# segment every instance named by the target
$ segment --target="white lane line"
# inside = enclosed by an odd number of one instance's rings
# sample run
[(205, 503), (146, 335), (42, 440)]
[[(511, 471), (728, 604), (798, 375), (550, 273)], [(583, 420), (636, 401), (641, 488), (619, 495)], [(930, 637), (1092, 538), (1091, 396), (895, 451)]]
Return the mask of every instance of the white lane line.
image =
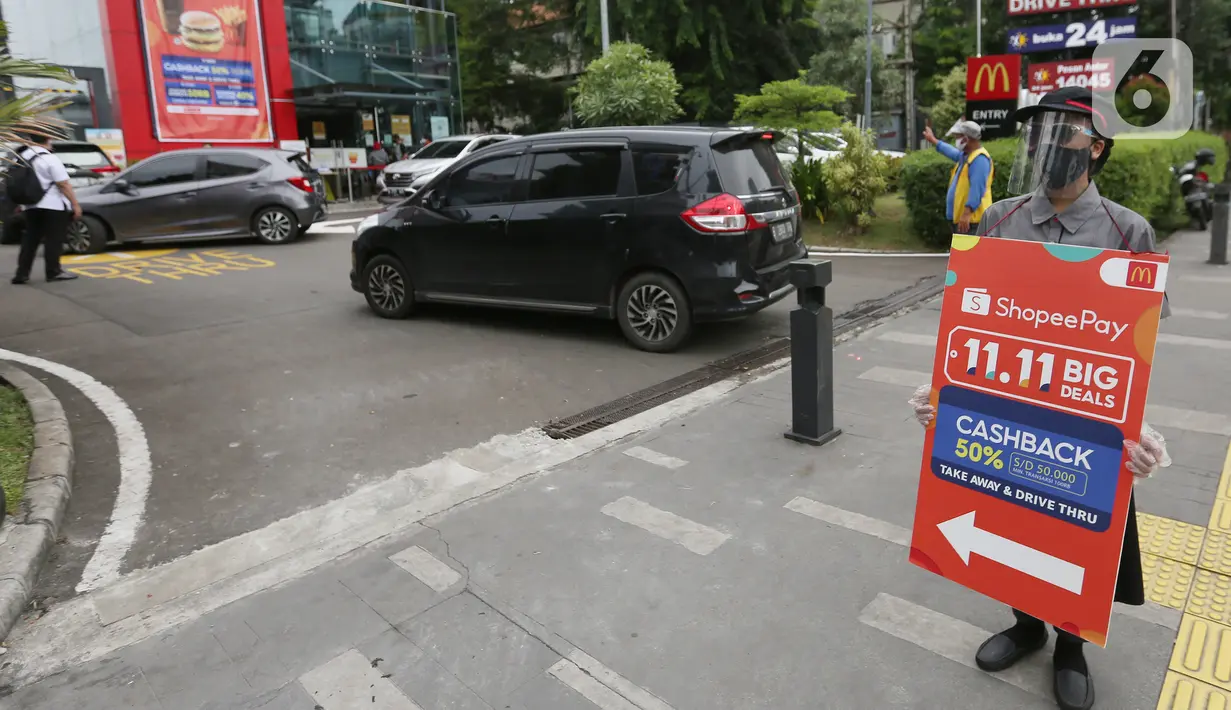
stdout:
[(1199, 275), (1188, 275), (1182, 277), (1182, 280), (1190, 282), (1206, 283), (1231, 284), (1231, 276)]
[(547, 670), (547, 673), (577, 692), (602, 710), (640, 710), (638, 706), (629, 701), (584, 671), (571, 661), (567, 659), (562, 659)]
[(1172, 427), (1196, 432), (1227, 436), (1231, 436), (1231, 418), (1221, 414), (1151, 404), (1147, 402), (1146, 409), (1146, 418), (1152, 425)]
[(438, 593), (445, 592), (462, 578), (460, 574), (419, 546), (414, 546), (388, 557), (392, 562), (415, 577)]
[(640, 500), (626, 496), (603, 507), (600, 511), (604, 514), (645, 530), (659, 537), (674, 542), (699, 555), (709, 555), (728, 539), (730, 535), (704, 525), (654, 507)]
[(115, 431), (119, 457), (120, 479), (110, 518), (83, 572), (75, 591), (82, 593), (117, 579), (124, 559), (134, 541), (143, 520), (152, 477), (151, 455), (143, 426), (129, 407), (113, 390), (89, 375), (62, 364), (0, 348), (0, 358), (42, 370), (63, 380), (79, 390), (107, 419)]
[(803, 497), (797, 497), (784, 505), (786, 509), (835, 525), (878, 538), (902, 546), (908, 546), (912, 532), (904, 528), (857, 513), (845, 510)]
[(931, 382), (931, 375), (923, 372), (880, 366), (876, 366), (859, 375), (859, 379), (900, 386), (915, 387)]
[(809, 256), (816, 257), (844, 258), (848, 257), (865, 258), (935, 258), (939, 257), (946, 258), (950, 255), (946, 252), (906, 252), (902, 253), (886, 252), (863, 252), (829, 251), (822, 249), (809, 250)]
[(623, 453), (628, 456), (669, 469), (676, 469), (681, 468), (687, 465), (688, 461), (657, 452), (648, 448), (639, 446), (627, 448)]
[(636, 685), (581, 650), (574, 650), (568, 654), (567, 659), (604, 685), (614, 690), (642, 710), (674, 710), (671, 706), (650, 692)]
[[(18, 688), (190, 622), (228, 604), (295, 579), (358, 548), (412, 526), (430, 516), (505, 487), (528, 476), (540, 474), (632, 436), (687, 415), (725, 397), (738, 388), (786, 373), (787, 357), (737, 377), (723, 380), (577, 439), (558, 441), (547, 438), (538, 427), (499, 437), (462, 453), (485, 449), (484, 461), (504, 456), (508, 463), (476, 473), (451, 468), (455, 452), (421, 467), (407, 469), (352, 494), (155, 567), (131, 572), (106, 590), (79, 596), (55, 606), (36, 623), (15, 628), (8, 638), (8, 681)], [(100, 621), (102, 595), (113, 593), (110, 621)]]
[(1212, 320), (1225, 320), (1231, 317), (1231, 313), (1178, 307), (1172, 307), (1171, 311), (1173, 316)]
[(911, 333), (898, 331), (887, 331), (879, 335), (877, 339), (893, 342), (915, 345), (919, 345), (934, 348), (937, 342), (937, 338), (935, 335)]
[[(974, 660), (976, 650), (993, 633), (971, 624), (885, 593), (881, 593), (863, 609), (859, 617), (861, 623), (913, 644), (963, 666), (978, 670)], [(1051, 698), (1051, 666), (1049, 654), (1039, 653), (1025, 659), (1004, 671), (989, 675), (996, 679), (1043, 698)]]
[[(908, 547), (912, 531), (883, 521), (800, 496), (787, 503), (785, 508), (821, 521), (884, 540), (903, 547)], [(1132, 606), (1117, 603), (1114, 608), (1115, 612), (1136, 618), (1142, 621), (1174, 630), (1178, 630), (1182, 614), (1177, 610), (1148, 601), (1144, 606)]]
[(316, 224), (309, 228), (307, 234), (354, 234), (356, 228), (349, 226), (323, 226)]
[(1201, 347), (1222, 350), (1231, 350), (1231, 341), (1227, 340), (1188, 336), (1163, 333), (1157, 334), (1157, 342), (1167, 344), (1185, 346)]
[(424, 710), (404, 695), (382, 672), (357, 650), (352, 649), (300, 677), (299, 682), (317, 706), (323, 710)]
[(361, 217), (357, 218), (352, 218), (333, 220), (326, 220), (315, 223), (315, 226), (331, 226), (356, 224), (363, 221), (367, 217)]

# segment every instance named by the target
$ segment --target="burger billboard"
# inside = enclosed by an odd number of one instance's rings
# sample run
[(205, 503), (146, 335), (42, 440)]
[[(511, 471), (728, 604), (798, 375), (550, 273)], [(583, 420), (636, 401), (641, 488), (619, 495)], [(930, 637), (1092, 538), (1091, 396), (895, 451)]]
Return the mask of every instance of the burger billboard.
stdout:
[(257, 0), (138, 0), (142, 23), (145, 57), (156, 138), (163, 142), (273, 142), (268, 85)]

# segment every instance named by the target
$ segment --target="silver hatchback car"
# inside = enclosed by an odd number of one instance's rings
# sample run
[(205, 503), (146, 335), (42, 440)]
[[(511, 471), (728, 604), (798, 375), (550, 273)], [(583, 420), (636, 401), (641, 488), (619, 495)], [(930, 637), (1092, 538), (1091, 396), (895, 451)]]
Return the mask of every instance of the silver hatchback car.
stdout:
[(282, 244), (294, 241), (325, 215), (325, 194), (322, 180), (298, 152), (273, 149), (233, 148), (208, 148), (165, 152), (143, 160), (103, 184), (76, 190), (84, 218), (71, 224), (66, 251), (78, 253), (101, 252), (109, 243), (158, 242), (252, 236), (268, 244)]

